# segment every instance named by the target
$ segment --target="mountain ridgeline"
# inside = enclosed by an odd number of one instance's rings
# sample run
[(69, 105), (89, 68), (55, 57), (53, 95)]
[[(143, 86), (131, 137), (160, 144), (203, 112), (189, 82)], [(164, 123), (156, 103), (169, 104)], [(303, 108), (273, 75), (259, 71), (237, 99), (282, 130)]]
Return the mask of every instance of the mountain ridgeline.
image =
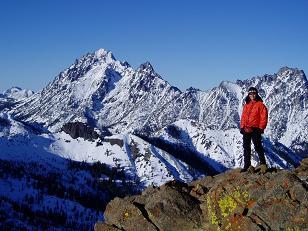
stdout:
[(260, 94), (269, 109), (269, 126), (265, 132), (271, 140), (279, 142), (297, 152), (307, 150), (307, 128), (307, 116), (308, 86), (307, 79), (303, 71), (285, 67), (280, 69), (276, 75), (266, 75), (235, 83), (223, 82), (217, 87), (209, 91), (202, 91), (191, 88), (184, 92), (172, 86), (157, 74), (149, 62), (142, 64), (136, 71), (125, 62), (117, 61), (111, 52), (101, 49), (79, 59), (67, 69), (60, 73), (58, 77), (40, 92), (35, 94), (18, 104), (12, 111), (15, 116), (24, 120), (40, 122), (52, 130), (57, 131), (66, 123), (74, 121), (86, 122), (98, 128), (107, 127), (114, 133), (132, 132), (136, 131), (149, 135), (181, 119), (191, 120), (204, 124), (205, 129), (218, 130), (227, 130), (233, 128), (238, 128), (240, 112), (244, 98), (249, 87), (254, 86), (260, 89)]
[[(73, 228), (83, 225), (88, 228), (102, 217), (102, 212), (109, 200), (118, 195), (113, 189), (121, 191), (121, 196), (128, 190), (131, 194), (141, 191), (150, 185), (159, 186), (169, 181), (190, 182), (206, 175), (212, 175), (243, 166), (242, 143), (242, 136), (239, 131), (240, 116), (248, 88), (254, 86), (259, 89), (260, 94), (269, 112), (269, 123), (262, 138), (269, 167), (289, 169), (299, 165), (300, 161), (308, 155), (308, 83), (304, 72), (295, 68), (282, 67), (276, 74), (260, 76), (245, 80), (239, 80), (234, 83), (225, 81), (211, 90), (203, 91), (192, 88), (182, 91), (171, 85), (156, 72), (148, 61), (135, 70), (128, 63), (116, 60), (112, 52), (101, 49), (82, 57), (62, 72), (42, 90), (36, 93), (15, 87), (0, 95), (0, 157), (2, 166), (10, 169), (9, 174), (2, 173), (0, 196), (5, 202), (1, 208), (5, 218), (24, 214), (27, 220), (20, 219), (16, 222), (6, 223), (0, 218), (6, 228), (26, 227), (43, 228), (38, 225), (42, 220), (30, 220), (42, 211), (38, 210), (36, 203), (40, 203), (54, 217), (65, 215), (62, 227)], [(56, 185), (50, 190), (46, 184), (54, 175), (65, 192), (57, 193)], [(24, 206), (31, 192), (36, 192), (31, 206)], [(74, 217), (82, 216), (86, 220), (83, 224), (74, 222)], [(24, 169), (25, 176), (18, 176), (14, 174), (15, 169)], [(253, 149), (252, 164), (258, 165), (258, 158)], [(86, 202), (79, 195), (91, 195), (91, 200)], [(98, 187), (105, 196), (101, 198), (95, 191)], [(96, 199), (100, 201), (100, 207), (93, 204)], [(109, 183), (102, 187), (100, 181)], [(104, 170), (97, 173), (98, 167)], [(58, 228), (55, 222), (52, 227)], [(82, 189), (85, 184), (88, 188)]]
[(61, 73), (46, 87), (41, 91), (21, 101), (10, 111), (17, 119), (25, 121), (39, 123), (53, 131), (58, 131), (68, 122), (84, 122), (91, 126), (102, 130), (107, 129), (113, 134), (128, 133), (141, 134), (147, 136), (152, 136), (171, 124), (181, 120), (193, 121), (201, 125), (206, 130), (226, 131), (238, 128), (243, 101), (249, 87), (254, 86), (258, 88), (263, 99), (269, 110), (269, 123), (265, 134), (274, 144), (279, 143), (299, 155), (305, 156), (307, 152), (307, 138), (308, 124), (307, 119), (308, 83), (304, 72), (295, 68), (282, 68), (275, 74), (258, 77), (234, 83), (228, 82), (223, 82), (218, 86), (206, 92), (191, 88), (183, 92), (172, 86), (157, 74), (149, 62), (141, 65), (136, 71), (126, 62), (117, 61), (109, 50), (100, 49), (79, 59), (72, 65)]

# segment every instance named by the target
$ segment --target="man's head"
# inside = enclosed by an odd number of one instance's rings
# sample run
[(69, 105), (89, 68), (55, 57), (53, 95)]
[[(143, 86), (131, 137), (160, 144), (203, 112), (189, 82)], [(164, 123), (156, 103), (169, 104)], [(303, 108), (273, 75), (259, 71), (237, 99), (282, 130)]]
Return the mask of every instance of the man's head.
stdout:
[(258, 90), (254, 87), (250, 87), (248, 91), (248, 95), (251, 101), (252, 100), (256, 100), (256, 98), (258, 94)]
[(246, 98), (245, 97), (245, 102), (248, 103), (251, 101), (259, 101), (263, 102), (262, 98), (259, 96), (257, 88), (253, 87), (250, 87), (248, 90), (248, 94)]
[(250, 87), (248, 91), (248, 94), (253, 93), (258, 94), (258, 90), (254, 87)]

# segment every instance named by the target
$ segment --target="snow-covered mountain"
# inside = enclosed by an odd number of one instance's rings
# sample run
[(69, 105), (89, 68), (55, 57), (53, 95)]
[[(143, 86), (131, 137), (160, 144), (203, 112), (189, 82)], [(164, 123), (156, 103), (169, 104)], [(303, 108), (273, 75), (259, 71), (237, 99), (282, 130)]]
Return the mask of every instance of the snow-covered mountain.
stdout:
[(30, 96), (34, 94), (34, 92), (30, 90), (22, 89), (18, 87), (13, 87), (9, 89), (0, 94), (0, 110), (6, 109), (7, 110), (15, 105), (18, 101)]
[(0, 145), (1, 151), (0, 158), (8, 160), (47, 163), (51, 165), (55, 165), (58, 159), (69, 159), (75, 161), (90, 163), (100, 162), (106, 164), (112, 168), (124, 169), (127, 174), (138, 180), (141, 188), (152, 184), (159, 185), (173, 179), (185, 181), (191, 181), (194, 177), (187, 165), (166, 152), (152, 145), (138, 137), (132, 134), (119, 134), (106, 137), (102, 140), (99, 138), (95, 140), (86, 140), (83, 138), (73, 138), (68, 134), (62, 131), (53, 133), (43, 133), (30, 125), (16, 121), (3, 112), (0, 116)]
[[(257, 87), (269, 111), (269, 123), (264, 135), (264, 143), (267, 161), (271, 167), (288, 168), (297, 165), (303, 156), (308, 156), (308, 108), (308, 83), (304, 72), (295, 68), (281, 68), (276, 74), (260, 76), (234, 83), (224, 81), (217, 87), (207, 91), (190, 88), (183, 92), (166, 82), (153, 68), (148, 61), (135, 70), (126, 62), (117, 61), (110, 51), (102, 49), (82, 57), (61, 73), (41, 91), (34, 94), (24, 94), (25, 97), (13, 97), (14, 89), (0, 96), (0, 157), (4, 165), (11, 162), (16, 169), (21, 163), (26, 170), (35, 163), (42, 164), (35, 171), (65, 173), (61, 180), (68, 184), (66, 179), (70, 179), (71, 170), (69, 166), (72, 160), (78, 171), (88, 170), (76, 177), (79, 185), (100, 179), (114, 183), (113, 188), (124, 190), (129, 186), (138, 191), (149, 185), (160, 185), (172, 179), (188, 182), (205, 174), (210, 175), (243, 165), (242, 148), (242, 138), (238, 128), (244, 99), (250, 86)], [(97, 165), (106, 170), (88, 178), (82, 175), (97, 169)], [(2, 193), (10, 206), (19, 199), (5, 196), (7, 188)], [(15, 176), (8, 176), (3, 182), (15, 182)], [(28, 179), (32, 182), (33, 174), (32, 170), (27, 170)], [(93, 207), (89, 208), (89, 215), (94, 219)], [(253, 165), (258, 163), (257, 155), (253, 155)], [(72, 203), (81, 203), (75, 198), (71, 199)], [(94, 197), (93, 189), (86, 191)]]
[(154, 70), (150, 63), (143, 64), (136, 70), (130, 67), (128, 63), (117, 61), (109, 50), (100, 49), (79, 59), (67, 69), (62, 72), (43, 90), (23, 100), (10, 112), (17, 118), (24, 121), (39, 123), (53, 131), (59, 131), (65, 123), (76, 121), (83, 122), (99, 129), (107, 129), (114, 134), (118, 134), (130, 132), (138, 134), (150, 135), (179, 120), (191, 120), (202, 124), (208, 129), (222, 131), (238, 128), (243, 101), (247, 90), (251, 85), (257, 87), (269, 110), (269, 124), (265, 134), (274, 143), (278, 142), (295, 152), (303, 155), (307, 153), (308, 124), (307, 120), (308, 84), (304, 72), (294, 68), (281, 68), (277, 74), (260, 76), (247, 80), (234, 83), (228, 82), (222, 82), (219, 86), (208, 91), (202, 91), (192, 88), (182, 92), (161, 78)]
[(5, 91), (1, 94), (0, 93), (0, 98), (11, 98), (17, 100), (19, 100), (30, 96), (34, 94), (34, 92), (30, 90), (24, 89), (19, 88), (21, 87), (13, 87)]

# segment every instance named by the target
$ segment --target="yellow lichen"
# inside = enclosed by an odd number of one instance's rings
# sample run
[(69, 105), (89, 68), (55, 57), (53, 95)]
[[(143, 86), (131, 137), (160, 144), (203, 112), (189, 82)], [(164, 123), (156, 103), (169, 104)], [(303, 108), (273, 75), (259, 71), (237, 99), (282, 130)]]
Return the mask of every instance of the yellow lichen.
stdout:
[(219, 199), (218, 204), (221, 212), (221, 216), (226, 217), (233, 213), (240, 203), (240, 205), (245, 206), (247, 202), (249, 199), (249, 193), (245, 191), (243, 192), (242, 193), (238, 187), (236, 190), (229, 194), (223, 193), (221, 198)]
[(126, 220), (129, 216), (129, 213), (127, 212), (124, 213), (124, 217)]
[(223, 217), (227, 217), (229, 215), (234, 211), (238, 204), (237, 203), (233, 198), (232, 196), (227, 195), (220, 199), (218, 202), (220, 208), (221, 214)]
[(299, 231), (301, 230), (297, 227), (292, 227), (294, 228), (287, 227), (287, 231)]
[(209, 195), (208, 194), (207, 199), (208, 214), (210, 217), (211, 224), (216, 225), (220, 224), (218, 223), (218, 219), (216, 215), (215, 211), (213, 211), (211, 203), (211, 199)]
[[(226, 223), (222, 220), (223, 218), (228, 217), (233, 214), (238, 207), (244, 207), (242, 208), (249, 206), (249, 201), (252, 201), (248, 198), (250, 197), (248, 192), (247, 191), (243, 191), (238, 187), (239, 188), (235, 188), (232, 192), (221, 192), (218, 201), (216, 201), (216, 196), (214, 196), (215, 198), (212, 198), (210, 192), (207, 196), (207, 207), (208, 217), (210, 224), (215, 227), (211, 227), (217, 230), (232, 230), (232, 220), (229, 220), (229, 223)], [(222, 223), (225, 223), (225, 227), (222, 227)], [(231, 216), (230, 219), (234, 217), (232, 216)]]

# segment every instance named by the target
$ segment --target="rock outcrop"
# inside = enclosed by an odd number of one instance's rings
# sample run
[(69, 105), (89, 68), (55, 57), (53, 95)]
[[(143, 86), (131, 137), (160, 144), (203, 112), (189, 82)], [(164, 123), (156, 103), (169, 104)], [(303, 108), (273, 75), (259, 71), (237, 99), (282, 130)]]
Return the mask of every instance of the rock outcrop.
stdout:
[(94, 140), (98, 138), (99, 136), (99, 134), (95, 131), (93, 127), (88, 126), (88, 125), (81, 122), (69, 122), (62, 127), (62, 131), (63, 131), (68, 134), (74, 139), (78, 138), (79, 137), (83, 138), (86, 140)]
[(109, 203), (105, 211), (105, 222), (95, 224), (95, 231), (110, 230), (177, 230), (308, 230), (308, 189), (307, 182), (308, 176), (307, 159), (304, 159), (300, 167), (292, 171), (272, 169), (262, 175), (257, 169), (255, 173), (241, 173), (239, 169), (231, 170), (213, 177), (206, 177), (188, 184), (174, 181), (169, 182), (158, 188), (151, 187), (146, 189), (141, 195), (126, 197), (122, 199), (116, 198)]

